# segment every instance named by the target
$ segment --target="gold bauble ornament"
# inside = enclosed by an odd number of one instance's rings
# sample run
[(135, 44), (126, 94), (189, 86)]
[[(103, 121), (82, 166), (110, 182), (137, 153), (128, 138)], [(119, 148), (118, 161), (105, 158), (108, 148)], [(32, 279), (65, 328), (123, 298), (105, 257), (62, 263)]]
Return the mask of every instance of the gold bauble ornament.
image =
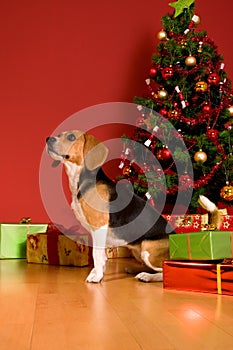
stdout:
[(162, 40), (166, 40), (167, 38), (167, 34), (164, 30), (160, 30), (162, 31), (158, 32), (157, 37), (158, 39), (162, 41)]
[(225, 186), (220, 190), (220, 194), (221, 198), (222, 198), (227, 201), (232, 201), (233, 199), (233, 186), (229, 185), (229, 182), (227, 181)]
[(185, 49), (187, 45), (187, 42), (183, 39), (181, 39), (179, 43), (181, 45), (182, 49)]
[(207, 154), (200, 149), (199, 151), (194, 154), (194, 159), (196, 162), (200, 162), (200, 161), (204, 163), (207, 159)]
[(163, 88), (157, 92), (157, 96), (160, 100), (164, 100), (167, 99), (168, 95), (168, 92)]
[(177, 110), (173, 109), (174, 110), (170, 110), (169, 113), (169, 117), (174, 119), (178, 118), (179, 114), (179, 112)]
[(233, 105), (231, 106), (229, 106), (228, 109), (230, 116), (233, 116)]
[(194, 56), (190, 55), (185, 59), (185, 63), (187, 67), (188, 66), (191, 67), (196, 65), (196, 58)]
[(122, 174), (127, 177), (129, 177), (132, 173), (132, 168), (129, 164), (129, 167), (128, 165), (124, 167), (122, 171)]
[(195, 84), (195, 88), (196, 92), (202, 92), (202, 93), (206, 91), (207, 91), (208, 87), (207, 83), (204, 81), (199, 81)]

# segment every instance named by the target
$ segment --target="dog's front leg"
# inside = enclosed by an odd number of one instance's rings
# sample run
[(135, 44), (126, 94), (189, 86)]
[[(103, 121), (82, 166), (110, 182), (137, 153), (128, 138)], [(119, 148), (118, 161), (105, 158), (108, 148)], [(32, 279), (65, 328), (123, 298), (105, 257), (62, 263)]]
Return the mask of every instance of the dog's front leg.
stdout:
[(106, 225), (96, 230), (91, 232), (92, 236), (93, 244), (93, 253), (94, 267), (91, 271), (86, 280), (88, 282), (92, 282), (97, 283), (101, 281), (103, 277), (105, 270), (106, 260), (107, 260), (105, 247), (106, 249), (106, 239), (107, 235), (108, 225)]

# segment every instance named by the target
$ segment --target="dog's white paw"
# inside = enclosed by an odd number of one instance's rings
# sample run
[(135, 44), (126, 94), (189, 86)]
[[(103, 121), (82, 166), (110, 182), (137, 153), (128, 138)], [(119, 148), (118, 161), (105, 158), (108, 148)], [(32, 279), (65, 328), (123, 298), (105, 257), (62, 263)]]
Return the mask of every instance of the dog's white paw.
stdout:
[(95, 268), (93, 268), (86, 279), (86, 282), (99, 283), (103, 278), (104, 272), (99, 270), (99, 271)]
[(158, 273), (151, 274), (151, 273), (142, 272), (138, 274), (134, 277), (140, 281), (145, 282), (159, 282), (163, 281), (163, 274), (162, 272)]

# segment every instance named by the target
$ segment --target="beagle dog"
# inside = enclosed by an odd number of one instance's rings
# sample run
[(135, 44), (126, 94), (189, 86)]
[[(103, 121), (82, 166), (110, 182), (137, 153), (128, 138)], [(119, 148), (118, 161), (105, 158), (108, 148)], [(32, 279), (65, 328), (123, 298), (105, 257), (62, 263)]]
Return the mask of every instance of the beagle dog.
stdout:
[(105, 270), (106, 260), (106, 245), (125, 245), (130, 249), (137, 260), (146, 265), (153, 273), (143, 272), (137, 274), (136, 278), (144, 282), (157, 281), (162, 281), (163, 277), (162, 270), (162, 264), (164, 260), (169, 258), (169, 251), (168, 238), (169, 234), (175, 234), (174, 230), (166, 220), (146, 201), (135, 194), (132, 187), (129, 183), (114, 182), (105, 175), (102, 166), (106, 160), (108, 155), (108, 150), (105, 145), (97, 140), (96, 138), (81, 131), (75, 130), (71, 131), (63, 132), (60, 135), (48, 137), (46, 141), (47, 151), (54, 161), (53, 166), (63, 163), (69, 182), (69, 186), (72, 196), (72, 200), (71, 207), (77, 219), (92, 235), (93, 247), (93, 255), (94, 267), (89, 274), (86, 281), (99, 283), (103, 278)]

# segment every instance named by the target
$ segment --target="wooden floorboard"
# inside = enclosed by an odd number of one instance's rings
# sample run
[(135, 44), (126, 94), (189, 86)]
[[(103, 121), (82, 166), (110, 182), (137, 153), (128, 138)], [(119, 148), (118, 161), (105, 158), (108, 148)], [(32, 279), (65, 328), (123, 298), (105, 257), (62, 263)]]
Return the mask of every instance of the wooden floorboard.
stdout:
[(23, 260), (0, 260), (0, 350), (7, 350), (94, 350), (154, 350), (220, 350), (233, 349), (233, 297), (202, 293), (182, 292), (164, 290), (161, 282), (148, 284), (139, 282), (130, 275), (126, 274), (124, 270), (126, 266), (136, 264), (135, 259), (109, 259), (104, 280), (101, 284), (89, 284), (84, 281), (90, 268), (82, 268), (28, 264)]

